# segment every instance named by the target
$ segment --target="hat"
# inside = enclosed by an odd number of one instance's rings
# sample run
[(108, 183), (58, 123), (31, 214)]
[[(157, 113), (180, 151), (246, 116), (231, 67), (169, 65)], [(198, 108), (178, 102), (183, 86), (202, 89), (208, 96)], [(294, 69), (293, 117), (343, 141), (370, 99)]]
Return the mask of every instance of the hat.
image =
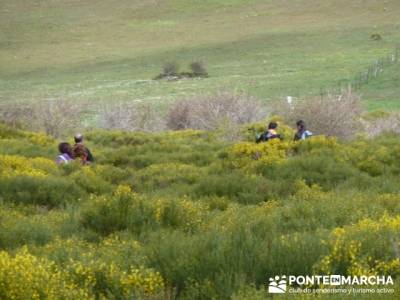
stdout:
[(74, 138), (75, 142), (77, 143), (82, 142), (83, 138), (83, 135), (79, 133), (75, 135)]

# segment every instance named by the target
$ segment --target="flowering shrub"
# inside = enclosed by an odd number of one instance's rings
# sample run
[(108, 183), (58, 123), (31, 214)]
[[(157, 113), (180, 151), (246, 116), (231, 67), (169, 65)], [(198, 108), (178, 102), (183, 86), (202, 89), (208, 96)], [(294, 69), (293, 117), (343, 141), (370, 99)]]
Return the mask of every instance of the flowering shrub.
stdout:
[(109, 292), (115, 295), (128, 299), (135, 296), (148, 296), (162, 293), (164, 286), (164, 281), (160, 274), (154, 270), (142, 267), (136, 268), (132, 268), (128, 271), (121, 270), (121, 268), (114, 263), (107, 264), (98, 260), (93, 260), (88, 262), (74, 261), (70, 261), (67, 267), (67, 271), (73, 282), (83, 289), (89, 291), (98, 297), (106, 297)]
[(49, 136), (44, 133), (39, 133), (25, 132), (25, 136), (28, 140), (30, 143), (41, 146), (48, 146), (55, 145), (55, 140), (51, 137)]
[[(91, 197), (82, 211), (80, 221), (82, 225), (103, 234), (108, 234), (117, 231), (127, 229), (133, 220), (130, 218), (130, 214), (135, 206), (135, 203), (140, 203), (137, 195), (132, 192), (128, 186), (119, 186), (113, 196), (105, 196)], [(143, 211), (137, 213), (139, 217), (142, 215)]]
[(13, 155), (0, 155), (0, 177), (11, 177), (24, 176), (37, 177), (42, 178), (50, 174), (54, 174), (58, 171), (54, 162), (50, 160), (43, 158), (37, 158), (29, 159), (24, 157)]
[(79, 186), (83, 189), (92, 194), (103, 194), (112, 191), (112, 188), (109, 183), (97, 174), (97, 168), (93, 168), (84, 166), (86, 167), (79, 168), (68, 177), (73, 180), (77, 186)]
[(309, 153), (313, 154), (317, 153), (317, 154), (328, 150), (332, 151), (336, 151), (340, 152), (341, 146), (335, 137), (328, 137), (321, 135), (319, 136), (314, 136), (300, 143), (295, 143), (294, 147), (296, 151), (298, 154)]
[(25, 247), (14, 256), (12, 256), (6, 252), (2, 251), (0, 253), (0, 298), (5, 299), (41, 299), (45, 298), (52, 299), (95, 299), (90, 293), (90, 291), (80, 288), (71, 280), (65, 272), (60, 269), (53, 263), (45, 259), (38, 258), (30, 254)]
[(85, 209), (82, 211), (81, 222), (83, 225), (100, 233), (107, 234), (117, 231), (126, 229), (138, 232), (147, 228), (153, 228), (163, 226), (181, 228), (185, 230), (192, 230), (198, 227), (202, 222), (208, 211), (208, 207), (202, 203), (198, 202), (197, 203), (185, 198), (178, 200), (159, 199), (155, 200), (147, 199), (135, 193), (127, 186), (119, 186), (111, 197), (100, 196), (91, 198)]
[(208, 206), (201, 203), (192, 201), (186, 198), (178, 200), (170, 200), (158, 199), (154, 204), (155, 217), (158, 223), (163, 226), (170, 226), (178, 228), (182, 228), (186, 230), (193, 230), (200, 226), (203, 222), (207, 215), (208, 211)]
[(365, 172), (374, 177), (382, 175), (386, 173), (391, 173), (400, 174), (400, 165), (399, 161), (400, 157), (400, 145), (389, 140), (385, 143), (373, 142), (365, 140), (360, 140), (351, 145), (348, 149), (351, 155), (350, 159), (357, 168), (362, 171)]
[(164, 285), (164, 281), (160, 274), (149, 269), (135, 269), (131, 268), (130, 272), (123, 272), (120, 280), (124, 296), (128, 297), (132, 297), (138, 295), (136, 294), (153, 295), (162, 292)]
[(257, 144), (248, 142), (235, 144), (232, 148), (228, 150), (228, 157), (234, 166), (239, 168), (244, 167), (251, 169), (251, 166), (255, 164), (262, 164), (267, 165), (278, 164), (284, 161), (286, 157), (288, 152), (291, 148), (291, 143), (287, 142), (283, 142), (278, 139), (273, 139), (267, 143), (263, 143)]
[[(261, 143), (220, 141), (217, 132), (185, 131), (154, 134), (102, 131), (89, 132), (85, 141), (95, 156), (95, 163), (87, 166), (76, 163), (58, 166), (53, 161), (58, 154), (55, 141), (43, 135), (0, 127), (0, 299), (256, 299), (265, 297), (265, 283), (268, 277), (280, 274), (349, 274), (353, 275), (384, 274), (391, 275), (398, 285), (399, 272), (400, 156), (400, 139), (394, 134), (379, 135), (372, 141), (361, 137), (351, 142), (343, 142), (331, 137), (316, 136), (301, 142), (292, 142), (293, 130), (274, 117), (283, 133), (284, 139)], [(252, 140), (248, 126), (262, 130), (265, 124), (244, 125), (248, 140)]]
[(366, 219), (360, 221), (354, 225), (347, 226), (343, 228), (337, 228), (333, 230), (329, 241), (330, 253), (322, 258), (316, 268), (326, 274), (346, 274), (358, 276), (365, 275), (379, 275), (383, 274), (390, 275), (396, 275), (400, 274), (400, 260), (397, 253), (400, 243), (398, 239), (398, 235), (400, 231), (400, 216), (392, 217), (385, 215), (378, 220)]
[(2, 299), (41, 299), (45, 298), (54, 299), (94, 299), (100, 297), (107, 297), (108, 292), (112, 291), (115, 295), (119, 295), (126, 299), (136, 296), (147, 296), (159, 294), (163, 291), (164, 285), (164, 281), (159, 273), (150, 269), (142, 267), (136, 268), (132, 268), (127, 271), (123, 271), (118, 266), (113, 263), (109, 264), (95, 260), (84, 262), (74, 260), (70, 260), (66, 268), (61, 268), (56, 264), (43, 258), (39, 258), (29, 253), (28, 248), (23, 248), (13, 257), (4, 251), (0, 253), (0, 295)]

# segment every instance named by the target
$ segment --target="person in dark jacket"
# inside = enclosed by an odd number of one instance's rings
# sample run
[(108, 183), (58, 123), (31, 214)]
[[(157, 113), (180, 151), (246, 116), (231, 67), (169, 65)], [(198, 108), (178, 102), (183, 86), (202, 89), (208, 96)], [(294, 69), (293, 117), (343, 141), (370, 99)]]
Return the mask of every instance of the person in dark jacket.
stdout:
[(294, 141), (297, 141), (304, 140), (312, 136), (312, 132), (307, 130), (305, 122), (302, 120), (296, 121), (297, 131), (294, 137)]
[(76, 134), (74, 138), (75, 144), (73, 147), (73, 154), (75, 158), (79, 158), (81, 159), (83, 164), (89, 163), (93, 163), (94, 162), (94, 158), (92, 154), (88, 148), (83, 144), (83, 135), (81, 134)]
[(278, 125), (276, 122), (270, 122), (266, 131), (257, 138), (256, 141), (257, 143), (264, 142), (268, 141), (269, 140), (277, 138), (281, 139), (281, 136), (276, 132)]

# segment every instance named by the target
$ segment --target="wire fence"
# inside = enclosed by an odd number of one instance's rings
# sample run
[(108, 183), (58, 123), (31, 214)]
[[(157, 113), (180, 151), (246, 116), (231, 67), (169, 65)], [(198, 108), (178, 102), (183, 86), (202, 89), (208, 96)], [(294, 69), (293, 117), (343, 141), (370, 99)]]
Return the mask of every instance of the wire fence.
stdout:
[(395, 47), (394, 51), (386, 56), (378, 59), (374, 61), (370, 64), (366, 70), (359, 72), (351, 79), (342, 79), (337, 82), (335, 86), (328, 88), (320, 88), (320, 95), (333, 94), (337, 94), (342, 92), (345, 90), (351, 90), (355, 91), (359, 90), (362, 86), (379, 77), (383, 72), (387, 68), (398, 63), (400, 59), (400, 45)]

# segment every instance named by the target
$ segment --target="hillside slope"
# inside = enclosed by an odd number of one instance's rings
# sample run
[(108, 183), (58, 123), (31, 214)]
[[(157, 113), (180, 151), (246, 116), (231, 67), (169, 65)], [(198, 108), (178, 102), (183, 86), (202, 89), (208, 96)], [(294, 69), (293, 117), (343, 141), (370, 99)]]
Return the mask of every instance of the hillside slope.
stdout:
[[(399, 25), (400, 2), (394, 0), (380, 1), (309, 0), (285, 1), (238, 0), (198, 1), (178, 0), (168, 1), (156, 0), (146, 1), (110, 0), (104, 1), (86, 0), (52, 1), (2, 0), (0, 8), (0, 101), (17, 100), (34, 100), (61, 96), (76, 100), (138, 100), (165, 103), (180, 96), (223, 88), (244, 90), (267, 100), (288, 95), (294, 96), (318, 93), (321, 88), (328, 87), (340, 80), (352, 77), (355, 73), (363, 70), (371, 61), (392, 51), (400, 36)], [(179, 62), (183, 68), (193, 60), (202, 60), (206, 62), (211, 77), (207, 79), (172, 82), (156, 82), (149, 80), (159, 73), (163, 63), (172, 60)], [(380, 41), (372, 41), (369, 36), (377, 32), (384, 38)]]

